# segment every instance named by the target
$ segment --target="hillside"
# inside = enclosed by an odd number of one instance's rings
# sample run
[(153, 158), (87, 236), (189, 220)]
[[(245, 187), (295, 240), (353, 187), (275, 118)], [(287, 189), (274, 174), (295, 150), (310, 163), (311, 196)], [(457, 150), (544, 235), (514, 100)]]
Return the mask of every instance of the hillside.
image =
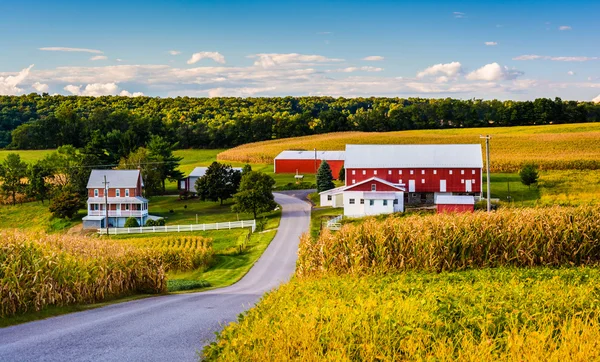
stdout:
[(344, 150), (345, 144), (428, 144), (480, 143), (479, 134), (491, 134), (491, 172), (516, 172), (524, 162), (536, 162), (542, 170), (600, 169), (600, 123), (587, 123), (581, 124), (481, 128), (433, 130), (421, 130), (390, 132), (342, 132), (258, 142), (239, 146), (219, 154), (217, 158), (224, 161), (259, 163), (270, 163), (277, 154), (286, 149)]

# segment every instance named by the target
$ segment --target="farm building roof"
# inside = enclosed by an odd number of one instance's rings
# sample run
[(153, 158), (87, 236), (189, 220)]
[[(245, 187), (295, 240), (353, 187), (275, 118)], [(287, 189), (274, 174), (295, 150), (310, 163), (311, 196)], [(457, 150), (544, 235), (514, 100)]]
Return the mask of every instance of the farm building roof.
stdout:
[(438, 195), (435, 199), (435, 204), (446, 205), (474, 205), (475, 201), (473, 196), (446, 195)]
[[(315, 150), (307, 151), (299, 151), (287, 150), (282, 152), (274, 158), (277, 160), (285, 160), (287, 159), (292, 160), (296, 160), (300, 159), (305, 160), (315, 160)], [(345, 151), (316, 151), (316, 158), (320, 160), (345, 160)]]
[[(186, 177), (201, 177), (205, 175), (208, 168), (209, 167), (197, 167)], [(242, 168), (240, 167), (232, 167), (233, 170), (242, 171)]]
[[(104, 188), (104, 177), (106, 174), (106, 181), (109, 183), (108, 188), (133, 188), (137, 187), (138, 177), (140, 177), (140, 170), (92, 170), (88, 181), (87, 188)], [(142, 185), (143, 187), (143, 180)]]
[(418, 167), (423, 168), (446, 167), (457, 167), (482, 168), (483, 164), (481, 144), (447, 144), (443, 145), (346, 145), (346, 155), (345, 168), (403, 168)]

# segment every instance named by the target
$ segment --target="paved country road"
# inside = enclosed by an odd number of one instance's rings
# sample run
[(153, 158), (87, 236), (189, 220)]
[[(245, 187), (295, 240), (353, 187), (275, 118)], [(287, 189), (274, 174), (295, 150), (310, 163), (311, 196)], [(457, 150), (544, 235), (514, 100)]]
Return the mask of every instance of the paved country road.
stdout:
[(310, 217), (310, 206), (307, 202), (282, 194), (275, 194), (276, 201), (282, 206), (282, 218), (277, 234), (262, 256), (244, 278), (232, 286), (205, 292), (160, 296), (122, 303), (0, 329), (0, 361), (197, 361), (196, 352), (213, 339), (224, 323), (236, 320), (237, 315), (253, 306), (263, 293), (288, 280), (294, 271), (300, 234), (308, 230)]

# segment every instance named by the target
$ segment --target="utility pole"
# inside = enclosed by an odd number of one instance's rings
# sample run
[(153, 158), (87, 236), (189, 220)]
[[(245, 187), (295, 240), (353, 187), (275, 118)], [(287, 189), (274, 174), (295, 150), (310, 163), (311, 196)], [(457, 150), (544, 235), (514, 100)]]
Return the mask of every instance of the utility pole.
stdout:
[(315, 147), (314, 149), (315, 156), (314, 159), (314, 171), (316, 175), (317, 172), (317, 151)]
[(104, 187), (105, 206), (105, 210), (106, 218), (105, 222), (107, 237), (109, 234), (109, 218), (108, 203), (107, 198), (108, 188), (108, 184), (109, 184), (106, 179), (106, 175), (104, 175), (104, 183), (103, 181)]
[(490, 158), (489, 143), (491, 136), (489, 135), (480, 135), (480, 138), (482, 138), (486, 140), (486, 157), (487, 179), (487, 210), (489, 213), (491, 209), (490, 188)]

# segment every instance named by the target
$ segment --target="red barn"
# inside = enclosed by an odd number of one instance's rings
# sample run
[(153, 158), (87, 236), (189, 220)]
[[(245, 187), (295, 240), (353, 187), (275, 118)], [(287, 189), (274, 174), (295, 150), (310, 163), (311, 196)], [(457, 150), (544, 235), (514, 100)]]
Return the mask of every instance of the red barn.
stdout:
[(460, 145), (347, 145), (345, 156), (346, 186), (358, 183), (373, 177), (379, 178), (394, 184), (406, 185), (405, 204), (434, 204), (434, 198), (438, 195), (451, 195), (455, 194), (477, 196), (481, 195), (483, 159), (480, 144), (462, 144)]
[(449, 212), (474, 212), (474, 205), (475, 201), (473, 196), (460, 196), (442, 195), (437, 196), (435, 201), (436, 207), (438, 213)]
[(331, 168), (334, 179), (337, 179), (340, 171), (344, 165), (345, 153), (344, 151), (294, 151), (288, 150), (280, 153), (274, 160), (274, 173), (294, 173), (303, 174), (307, 173), (312, 174), (316, 173), (320, 165), (322, 160), (326, 160)]

